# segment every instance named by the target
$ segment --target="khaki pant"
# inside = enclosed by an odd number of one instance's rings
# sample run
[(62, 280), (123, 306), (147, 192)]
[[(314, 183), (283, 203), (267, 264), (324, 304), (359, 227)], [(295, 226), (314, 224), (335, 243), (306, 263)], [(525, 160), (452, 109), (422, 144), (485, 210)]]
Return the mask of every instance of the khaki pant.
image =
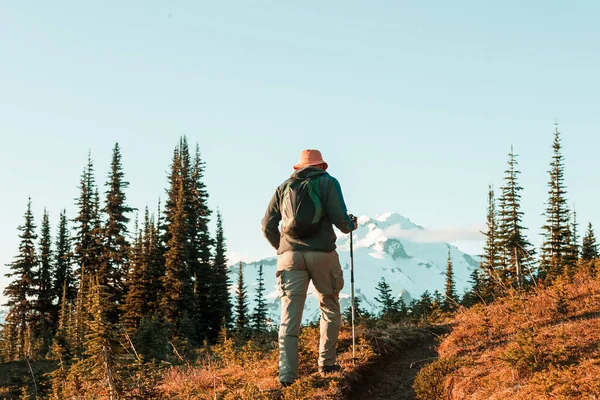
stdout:
[(336, 360), (336, 346), (341, 320), (341, 315), (339, 301), (339, 293), (344, 285), (343, 275), (337, 252), (295, 251), (284, 253), (278, 256), (277, 265), (277, 279), (281, 302), (281, 323), (279, 333), (280, 360), (279, 365), (280, 382), (294, 382), (298, 377), (298, 337), (300, 330), (303, 311), (309, 285), (311, 279), (318, 294), (319, 306), (321, 311), (320, 328), (320, 343), (318, 365), (323, 366), (332, 366)]

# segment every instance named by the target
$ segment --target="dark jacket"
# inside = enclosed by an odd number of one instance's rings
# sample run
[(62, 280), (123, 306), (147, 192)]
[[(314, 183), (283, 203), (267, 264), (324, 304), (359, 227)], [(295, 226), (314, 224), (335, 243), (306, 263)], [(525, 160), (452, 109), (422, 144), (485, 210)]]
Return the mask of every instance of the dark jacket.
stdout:
[(262, 229), (266, 238), (279, 254), (289, 251), (300, 251), (305, 250), (331, 252), (336, 249), (336, 236), (333, 228), (333, 224), (344, 233), (348, 233), (354, 229), (354, 223), (348, 215), (346, 207), (338, 181), (326, 172), (316, 167), (307, 167), (294, 172), (291, 179), (305, 179), (320, 175), (320, 189), (322, 206), (324, 215), (320, 223), (320, 229), (315, 235), (308, 238), (298, 239), (280, 233), (279, 224), (282, 218), (280, 208), (284, 188), (288, 181), (279, 186), (271, 200), (262, 221)]

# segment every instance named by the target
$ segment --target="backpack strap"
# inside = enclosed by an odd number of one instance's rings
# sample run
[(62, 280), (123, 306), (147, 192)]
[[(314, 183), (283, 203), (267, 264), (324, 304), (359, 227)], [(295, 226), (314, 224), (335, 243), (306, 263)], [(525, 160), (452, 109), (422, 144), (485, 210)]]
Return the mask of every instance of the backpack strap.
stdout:
[(319, 222), (323, 215), (323, 211), (320, 196), (320, 177), (322, 176), (318, 176), (314, 179), (310, 180), (307, 186), (308, 190), (308, 194), (311, 199), (315, 205), (315, 215), (312, 221), (313, 224)]

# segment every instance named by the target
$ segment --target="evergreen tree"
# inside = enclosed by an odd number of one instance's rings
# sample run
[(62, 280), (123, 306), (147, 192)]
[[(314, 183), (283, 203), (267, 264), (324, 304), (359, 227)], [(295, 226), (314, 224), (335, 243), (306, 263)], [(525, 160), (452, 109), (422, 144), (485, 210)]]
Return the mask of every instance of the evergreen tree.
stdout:
[(39, 267), (36, 275), (35, 294), (36, 300), (35, 309), (37, 324), (37, 331), (42, 341), (42, 354), (46, 354), (50, 348), (53, 333), (56, 327), (56, 311), (53, 303), (54, 297), (52, 281), (52, 277), (54, 273), (54, 269), (52, 261), (53, 258), (51, 246), (52, 240), (48, 213), (45, 209), (41, 225), (39, 248)]
[(236, 318), (235, 325), (236, 331), (240, 333), (245, 334), (248, 327), (248, 299), (246, 287), (244, 282), (243, 271), (243, 265), (241, 261), (239, 265), (237, 285), (236, 294)]
[[(359, 323), (370, 318), (370, 313), (361, 307), (361, 301), (362, 303), (361, 297), (356, 296), (355, 299), (355, 316), (354, 314), (355, 323)], [(343, 313), (343, 319), (347, 324), (351, 324), (352, 320), (352, 308), (351, 304), (347, 307), (346, 307)]]
[(398, 310), (399, 314), (400, 317), (405, 318), (407, 317), (409, 313), (409, 309), (403, 297), (401, 295), (396, 302), (396, 309)]
[(448, 256), (446, 273), (445, 294), (443, 301), (442, 306), (443, 311), (450, 312), (455, 311), (458, 300), (455, 286), (453, 266), (452, 262), (450, 249), (448, 249)]
[(228, 276), (227, 271), (226, 246), (223, 228), (223, 223), (221, 213), (217, 210), (217, 224), (215, 253), (212, 264), (213, 272), (213, 281), (210, 288), (210, 298), (213, 304), (213, 314), (211, 320), (212, 327), (210, 331), (210, 337), (212, 340), (216, 339), (223, 326), (228, 324), (231, 319), (231, 311), (232, 307), (229, 290), (231, 283)]
[[(123, 306), (121, 322), (128, 332), (131, 334), (135, 333), (143, 317), (149, 315), (151, 310), (152, 282), (153, 276), (149, 263), (148, 244), (149, 238), (139, 229), (137, 237), (133, 245), (133, 250), (130, 262), (129, 274), (126, 283), (126, 296)], [(150, 223), (147, 208), (145, 214), (145, 230), (147, 233)]]
[(66, 214), (66, 210), (62, 210), (60, 219), (57, 238), (55, 244), (55, 266), (53, 286), (54, 297), (58, 299), (57, 304), (62, 304), (63, 287), (66, 285), (66, 294), (68, 302), (74, 301), (76, 294), (76, 288), (72, 268), (72, 262), (71, 243), (69, 235), (68, 220)]
[(160, 239), (161, 214), (160, 209), (160, 200), (159, 205), (156, 222), (153, 214), (150, 218), (150, 224), (147, 235), (148, 239), (147, 243), (148, 247), (148, 261), (150, 268), (152, 279), (151, 291), (149, 299), (151, 309), (156, 312), (159, 308), (160, 299), (161, 299), (160, 295), (162, 292), (162, 278), (165, 274), (165, 270), (164, 247)]
[(210, 286), (214, 278), (214, 270), (211, 266), (211, 255), (212, 241), (209, 234), (209, 225), (211, 212), (208, 206), (208, 194), (203, 180), (205, 165), (201, 159), (198, 144), (196, 150), (189, 180), (190, 184), (189, 213), (189, 228), (190, 244), (189, 263), (194, 285), (195, 319), (197, 326), (198, 339), (202, 339), (208, 335), (211, 327), (210, 320), (214, 318), (213, 301), (209, 297)]
[(483, 298), (490, 301), (498, 290), (501, 279), (502, 270), (501, 249), (501, 245), (499, 239), (495, 195), (493, 187), (490, 184), (488, 192), (487, 221), (487, 229), (484, 235), (486, 239), (484, 247), (484, 253), (482, 256), (481, 268), (485, 273), (482, 282), (483, 287), (482, 292)]
[(592, 224), (588, 222), (588, 227), (585, 235), (583, 239), (581, 253), (581, 260), (584, 262), (589, 262), (594, 260), (598, 258), (598, 245), (596, 241), (594, 233)]
[(549, 188), (548, 191), (549, 197), (544, 215), (546, 219), (546, 223), (541, 227), (544, 232), (544, 242), (541, 251), (541, 276), (548, 282), (552, 282), (555, 278), (563, 273), (563, 257), (568, 250), (568, 233), (570, 220), (566, 197), (566, 188), (564, 182), (564, 159), (561, 151), (562, 149), (560, 133), (558, 129), (558, 123), (555, 123), (555, 127), (553, 147), (553, 155), (549, 172), (550, 178), (548, 184)]
[(411, 312), (414, 317), (421, 318), (426, 322), (429, 317), (433, 304), (433, 300), (430, 292), (426, 290), (421, 296), (418, 300), (414, 300), (411, 303)]
[(32, 355), (26, 339), (34, 305), (31, 299), (35, 294), (36, 273), (38, 262), (35, 250), (36, 228), (31, 208), (31, 199), (29, 199), (26, 212), (24, 225), (18, 227), (20, 241), (19, 252), (12, 263), (8, 264), (10, 271), (6, 276), (13, 279), (4, 290), (4, 294), (8, 299), (5, 305), (9, 307), (8, 313), (5, 318), (6, 324), (9, 328), (14, 345), (12, 347), (13, 359), (21, 359)]
[(395, 300), (390, 287), (383, 276), (378, 283), (376, 289), (379, 295), (374, 299), (381, 304), (382, 310), (381, 308), (381, 318), (393, 316), (397, 311), (397, 305)]
[(97, 269), (96, 256), (96, 240), (93, 232), (95, 219), (94, 210), (94, 199), (95, 183), (93, 165), (90, 153), (88, 156), (88, 163), (83, 172), (80, 183), (80, 194), (77, 201), (78, 213), (77, 217), (74, 219), (76, 235), (74, 239), (75, 247), (75, 259), (76, 263), (75, 276), (79, 279), (81, 279), (82, 268), (88, 273), (95, 273)]
[(128, 214), (134, 210), (127, 205), (125, 190), (129, 185), (125, 178), (121, 162), (121, 152), (118, 142), (114, 146), (110, 172), (108, 177), (105, 206), (103, 211), (107, 217), (107, 221), (103, 231), (103, 248), (102, 267), (98, 276), (101, 284), (106, 286), (109, 302), (112, 306), (108, 314), (111, 321), (116, 322), (118, 315), (118, 306), (122, 304), (125, 293), (124, 283), (128, 268), (130, 245), (127, 239), (128, 233), (127, 225), (129, 221)]
[(265, 288), (263, 276), (263, 268), (262, 263), (259, 267), (259, 272), (257, 282), (257, 289), (255, 299), (255, 306), (254, 311), (251, 318), (252, 322), (252, 326), (255, 331), (260, 332), (264, 332), (267, 328), (267, 306), (266, 301), (264, 296)]
[(568, 217), (571, 222), (566, 232), (566, 239), (567, 245), (563, 256), (564, 272), (570, 280), (571, 280), (577, 270), (579, 258), (578, 230), (576, 218), (576, 212), (574, 211), (572, 212), (573, 218)]
[(179, 180), (179, 193), (176, 206), (172, 211), (171, 221), (168, 227), (168, 234), (169, 240), (165, 257), (165, 274), (162, 278), (161, 282), (163, 289), (160, 306), (164, 314), (165, 320), (169, 323), (177, 330), (180, 320), (184, 313), (188, 314), (192, 307), (193, 294), (192, 287), (192, 283), (187, 262), (188, 258), (186, 242), (186, 220), (184, 190), (183, 182)]
[(119, 370), (117, 349), (119, 344), (114, 327), (108, 319), (108, 296), (104, 287), (95, 279), (90, 292), (91, 306), (89, 311), (92, 318), (89, 325), (89, 332), (85, 338), (85, 352), (86, 358), (82, 361), (86, 371), (85, 379), (97, 383), (99, 389), (103, 391), (107, 389), (108, 393), (108, 398), (116, 400), (119, 396)]
[(471, 288), (463, 296), (461, 301), (461, 305), (468, 308), (485, 300), (484, 296), (485, 286), (480, 276), (480, 270), (476, 267), (472, 272), (470, 276), (470, 280)]
[(84, 350), (85, 337), (88, 331), (88, 323), (90, 318), (89, 309), (89, 292), (91, 288), (91, 277), (83, 265), (81, 269), (79, 283), (79, 287), (76, 295), (73, 318), (71, 322), (71, 336), (72, 344), (71, 349), (75, 356), (81, 356)]
[(524, 277), (531, 266), (529, 262), (529, 249), (531, 245), (527, 240), (524, 234), (525, 229), (522, 224), (523, 213), (520, 209), (521, 192), (523, 189), (518, 183), (518, 175), (521, 173), (516, 168), (518, 164), (512, 146), (509, 155), (508, 168), (505, 172), (504, 184), (500, 201), (501, 206), (499, 218), (499, 226), (498, 237), (500, 241), (502, 254), (503, 274), (501, 277), (507, 286), (521, 286), (524, 282)]

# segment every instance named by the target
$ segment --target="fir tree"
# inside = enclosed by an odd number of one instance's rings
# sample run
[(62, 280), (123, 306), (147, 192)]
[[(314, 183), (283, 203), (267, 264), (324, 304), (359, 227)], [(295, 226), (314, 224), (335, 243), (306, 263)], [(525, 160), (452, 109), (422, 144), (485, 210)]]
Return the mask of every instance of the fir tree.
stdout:
[(588, 222), (588, 227), (585, 235), (583, 239), (581, 253), (581, 258), (582, 262), (589, 262), (594, 260), (598, 258), (598, 245), (596, 241), (594, 233), (592, 224)]
[(52, 240), (48, 213), (45, 209), (41, 225), (39, 248), (39, 267), (36, 275), (35, 296), (37, 299), (35, 307), (39, 335), (42, 339), (43, 343), (41, 351), (45, 355), (49, 350), (51, 345), (52, 335), (56, 327), (56, 311), (53, 303), (54, 297), (52, 281), (52, 277), (54, 273), (54, 269), (52, 261), (53, 257), (51, 247)]
[(481, 278), (481, 269), (476, 268), (471, 272), (469, 281), (470, 285), (470, 288), (464, 292), (460, 304), (465, 307), (469, 308), (478, 303), (485, 302), (483, 295), (485, 287)]
[(518, 164), (512, 146), (509, 155), (508, 168), (505, 172), (504, 184), (500, 201), (501, 206), (499, 218), (499, 226), (498, 237), (500, 241), (502, 254), (503, 273), (501, 277), (506, 285), (515, 286), (521, 286), (524, 282), (524, 277), (531, 267), (529, 260), (529, 249), (531, 245), (527, 240), (524, 234), (525, 229), (522, 224), (523, 213), (520, 209), (521, 192), (523, 189), (518, 183), (518, 175), (521, 173), (516, 168)]
[(76, 293), (76, 288), (72, 268), (72, 262), (71, 243), (69, 235), (68, 221), (65, 209), (60, 214), (60, 219), (57, 238), (55, 244), (55, 269), (53, 285), (54, 291), (54, 297), (58, 299), (57, 304), (62, 304), (63, 287), (66, 283), (66, 294), (68, 302), (74, 301)]
[(560, 133), (558, 129), (558, 123), (555, 123), (555, 127), (553, 147), (553, 155), (549, 172), (550, 178), (548, 184), (548, 191), (549, 197), (545, 213), (546, 221), (542, 228), (544, 237), (544, 241), (541, 252), (541, 276), (548, 282), (552, 282), (555, 278), (563, 273), (563, 257), (568, 250), (568, 233), (570, 220), (566, 197), (566, 188), (564, 182), (564, 159), (562, 153), (562, 149)]
[(78, 213), (77, 217), (74, 219), (76, 235), (74, 239), (75, 247), (75, 255), (76, 265), (75, 274), (78, 279), (81, 279), (82, 268), (89, 273), (95, 273), (97, 268), (95, 250), (96, 252), (96, 240), (93, 232), (95, 219), (94, 200), (95, 183), (92, 158), (91, 160), (91, 153), (88, 157), (88, 163), (83, 172), (80, 183), (80, 194), (77, 201)]
[(222, 217), (219, 211), (217, 211), (217, 224), (215, 253), (213, 261), (213, 281), (210, 288), (210, 298), (213, 304), (213, 314), (211, 320), (212, 328), (210, 332), (210, 337), (212, 340), (216, 339), (223, 326), (228, 324), (231, 319), (231, 311), (232, 307), (229, 290), (231, 284), (227, 272), (226, 246), (224, 234)]
[(392, 293), (391, 287), (389, 285), (386, 281), (383, 276), (378, 283), (376, 289), (379, 295), (374, 299), (381, 304), (381, 317), (388, 317), (392, 316), (397, 310), (396, 303)]
[(433, 304), (433, 300), (430, 292), (426, 290), (420, 297), (418, 300), (413, 300), (411, 309), (412, 315), (418, 318), (422, 318), (425, 322), (429, 317)]
[(102, 390), (108, 389), (108, 399), (117, 399), (119, 396), (119, 370), (117, 350), (119, 344), (116, 336), (115, 329), (108, 318), (107, 299), (106, 289), (96, 279), (90, 290), (91, 307), (89, 311), (92, 318), (89, 325), (89, 332), (85, 338), (85, 355), (88, 357), (83, 360), (83, 364), (86, 368), (86, 374), (85, 379), (97, 382), (98, 388)]
[(128, 271), (130, 244), (127, 239), (128, 233), (127, 225), (129, 221), (128, 214), (134, 210), (127, 205), (125, 190), (129, 185), (125, 178), (121, 162), (121, 154), (119, 145), (117, 142), (114, 147), (110, 172), (108, 177), (105, 206), (103, 211), (108, 218), (103, 233), (103, 246), (102, 268), (98, 276), (101, 284), (106, 286), (107, 293), (109, 297), (109, 303), (113, 305), (109, 311), (109, 319), (115, 323), (119, 314), (117, 310), (118, 306), (123, 303), (123, 299), (125, 292), (124, 281)]
[(184, 189), (183, 182), (179, 181), (179, 193), (176, 206), (173, 210), (172, 220), (168, 226), (168, 233), (169, 241), (167, 244), (167, 251), (165, 255), (165, 274), (162, 278), (161, 282), (163, 290), (160, 305), (166, 321), (170, 323), (173, 327), (177, 329), (181, 318), (184, 313), (188, 313), (191, 310), (193, 294), (192, 289), (192, 283), (187, 262), (188, 258), (186, 242), (186, 223), (187, 219), (185, 209)]
[[(123, 313), (121, 318), (121, 322), (130, 335), (135, 333), (143, 317), (150, 314), (152, 283), (153, 276), (149, 263), (149, 257), (147, 245), (149, 238), (142, 234), (141, 228), (133, 245), (133, 251), (131, 257), (131, 263), (128, 277), (126, 281), (126, 296), (123, 306)], [(145, 230), (147, 231), (150, 223), (147, 208), (145, 214)]]
[(260, 332), (264, 332), (267, 328), (267, 306), (266, 301), (264, 296), (265, 288), (263, 276), (263, 268), (262, 263), (259, 267), (259, 270), (257, 282), (257, 289), (255, 299), (255, 307), (251, 318), (252, 322), (252, 326), (255, 331)]
[(24, 225), (18, 227), (20, 240), (19, 251), (13, 262), (9, 264), (10, 272), (5, 276), (13, 279), (4, 290), (4, 294), (8, 299), (5, 305), (9, 307), (8, 313), (5, 318), (6, 323), (9, 327), (14, 344), (12, 349), (13, 359), (21, 359), (32, 355), (26, 343), (27, 332), (34, 307), (31, 299), (35, 294), (36, 270), (38, 265), (35, 249), (35, 241), (38, 237), (35, 233), (36, 228), (31, 208), (31, 199), (29, 199), (26, 212)]
[(482, 292), (482, 296), (487, 300), (491, 300), (494, 295), (498, 290), (498, 286), (501, 281), (500, 277), (502, 272), (501, 253), (501, 247), (498, 235), (499, 235), (498, 228), (495, 195), (493, 187), (490, 184), (488, 192), (487, 221), (487, 229), (484, 235), (486, 239), (484, 247), (484, 253), (482, 256), (481, 268), (485, 273), (482, 282), (483, 287)]
[(450, 249), (448, 249), (448, 256), (446, 274), (445, 292), (443, 301), (442, 306), (443, 311), (450, 312), (455, 311), (458, 302), (455, 285), (454, 276), (453, 266), (452, 262)]
[(579, 257), (578, 230), (576, 216), (576, 212), (574, 211), (572, 212), (573, 218), (568, 218), (571, 222), (566, 232), (566, 241), (568, 245), (566, 246), (564, 255), (563, 256), (564, 272), (570, 280), (572, 279), (577, 269), (578, 265)]
[(241, 261), (239, 265), (237, 285), (236, 294), (236, 313), (235, 328), (238, 333), (245, 334), (248, 327), (248, 299), (246, 287), (244, 282), (243, 271), (243, 265)]
[[(359, 323), (370, 318), (369, 312), (362, 308), (361, 303), (362, 302), (361, 298), (357, 296), (355, 299), (355, 316), (354, 314), (355, 323)], [(343, 317), (344, 321), (348, 324), (351, 324), (352, 320), (352, 308), (351, 304), (344, 310)]]
[(210, 330), (210, 321), (214, 318), (213, 301), (209, 297), (210, 286), (214, 278), (213, 276), (214, 270), (211, 266), (211, 255), (212, 241), (209, 234), (209, 225), (211, 212), (208, 206), (208, 194), (203, 180), (205, 165), (201, 159), (198, 145), (197, 144), (190, 177), (189, 217), (189, 228), (190, 244), (189, 263), (194, 285), (195, 317), (197, 324), (197, 332), (199, 340), (207, 336)]

